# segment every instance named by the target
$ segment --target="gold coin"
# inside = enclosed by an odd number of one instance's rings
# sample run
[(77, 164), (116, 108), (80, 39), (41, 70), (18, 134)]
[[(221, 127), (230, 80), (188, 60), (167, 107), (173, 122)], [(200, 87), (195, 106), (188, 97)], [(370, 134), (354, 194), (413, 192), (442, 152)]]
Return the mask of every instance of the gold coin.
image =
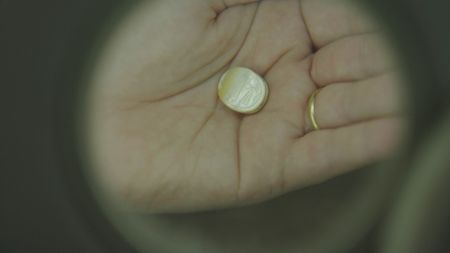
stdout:
[(218, 95), (221, 101), (229, 108), (240, 113), (249, 114), (255, 113), (261, 110), (267, 101), (269, 90), (266, 81), (260, 76), (251, 70), (243, 67), (234, 67), (225, 72), (220, 79), (218, 87)]

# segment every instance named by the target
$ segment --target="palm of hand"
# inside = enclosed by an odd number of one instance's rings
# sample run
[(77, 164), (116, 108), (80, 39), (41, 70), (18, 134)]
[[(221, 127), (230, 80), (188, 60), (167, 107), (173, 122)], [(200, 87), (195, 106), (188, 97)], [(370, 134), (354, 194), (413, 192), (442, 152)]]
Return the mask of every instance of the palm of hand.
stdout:
[[(139, 38), (122, 43), (126, 53), (110, 60), (120, 59), (127, 65), (120, 65), (120, 70), (112, 68), (113, 77), (98, 83), (108, 83), (108, 89), (98, 89), (97, 96), (104, 106), (99, 106), (93, 116), (97, 131), (93, 131), (100, 155), (103, 159), (99, 172), (101, 177), (108, 177), (110, 185), (131, 203), (145, 209), (162, 210), (190, 210), (237, 205), (266, 199), (300, 186), (322, 180), (340, 172), (330, 172), (323, 176), (324, 163), (317, 154), (323, 147), (312, 134), (306, 132), (305, 108), (307, 99), (316, 86), (310, 74), (312, 59), (312, 43), (303, 19), (298, 0), (254, 2), (242, 0), (228, 6), (216, 5), (207, 1), (191, 0), (188, 7), (178, 1), (163, 1), (154, 10), (154, 17), (150, 18), (138, 14), (136, 19), (141, 19), (147, 23)], [(217, 98), (217, 84), (221, 74), (231, 66), (242, 66), (252, 69), (264, 77), (269, 85), (270, 95), (268, 102), (262, 111), (254, 115), (243, 116), (229, 110)]]

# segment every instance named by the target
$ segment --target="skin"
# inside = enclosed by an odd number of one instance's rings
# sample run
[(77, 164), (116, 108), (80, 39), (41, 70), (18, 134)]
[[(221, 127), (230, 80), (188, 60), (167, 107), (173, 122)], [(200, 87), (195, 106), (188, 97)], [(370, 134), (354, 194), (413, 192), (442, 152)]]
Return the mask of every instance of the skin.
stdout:
[[(399, 89), (400, 81), (388, 48), (379, 29), (364, 11), (344, 1), (252, 0), (159, 0), (140, 4), (118, 28), (101, 54), (90, 93), (88, 130), (95, 175), (102, 186), (130, 210), (148, 212), (183, 212), (245, 205), (266, 200), (287, 192), (326, 180), (385, 158), (393, 152), (399, 140), (401, 126)], [(247, 67), (264, 77), (270, 89), (270, 96), (266, 105), (260, 112), (253, 115), (241, 115), (226, 108), (217, 97), (217, 84), (220, 77), (231, 66)], [(316, 101), (316, 119), (322, 130), (312, 131), (306, 115), (306, 104), (311, 92), (322, 87)]]

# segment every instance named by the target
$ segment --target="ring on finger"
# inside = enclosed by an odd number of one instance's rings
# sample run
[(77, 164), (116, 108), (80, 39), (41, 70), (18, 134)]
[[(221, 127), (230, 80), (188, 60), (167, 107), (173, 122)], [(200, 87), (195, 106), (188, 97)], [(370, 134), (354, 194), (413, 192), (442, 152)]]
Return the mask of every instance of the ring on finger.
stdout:
[(315, 103), (317, 94), (320, 92), (320, 89), (316, 89), (311, 95), (308, 100), (307, 109), (308, 117), (314, 130), (319, 130), (320, 128), (316, 120), (315, 113)]

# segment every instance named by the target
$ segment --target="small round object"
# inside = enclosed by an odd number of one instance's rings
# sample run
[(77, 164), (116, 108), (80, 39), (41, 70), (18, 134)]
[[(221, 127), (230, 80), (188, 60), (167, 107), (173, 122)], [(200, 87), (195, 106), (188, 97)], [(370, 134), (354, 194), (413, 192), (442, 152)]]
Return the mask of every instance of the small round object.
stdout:
[(220, 79), (218, 87), (218, 95), (221, 101), (229, 108), (235, 111), (245, 114), (252, 114), (261, 110), (267, 101), (269, 90), (266, 81), (256, 73), (249, 69), (241, 67), (234, 67), (225, 72)]

